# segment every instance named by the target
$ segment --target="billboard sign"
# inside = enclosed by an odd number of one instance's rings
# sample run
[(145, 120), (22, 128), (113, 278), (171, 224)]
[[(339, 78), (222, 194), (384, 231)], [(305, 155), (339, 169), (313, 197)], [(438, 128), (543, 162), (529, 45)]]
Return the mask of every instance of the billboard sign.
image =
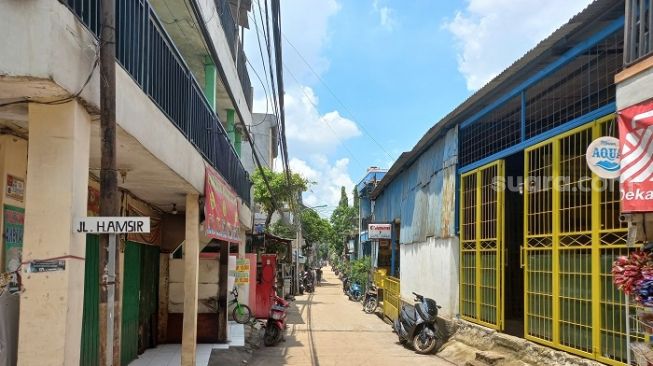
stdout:
[(391, 239), (391, 224), (369, 224), (368, 227), (369, 239)]
[(622, 212), (648, 212), (653, 211), (653, 99), (627, 108), (618, 112), (618, 118), (621, 154), (620, 185)]

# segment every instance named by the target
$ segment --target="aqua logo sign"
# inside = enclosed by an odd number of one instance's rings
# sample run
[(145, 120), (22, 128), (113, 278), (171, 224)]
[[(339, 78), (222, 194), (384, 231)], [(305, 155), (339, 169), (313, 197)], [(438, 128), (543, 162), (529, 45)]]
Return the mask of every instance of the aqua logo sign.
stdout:
[(618, 178), (620, 174), (620, 164), (619, 141), (617, 138), (611, 137), (600, 137), (593, 141), (587, 148), (586, 155), (587, 164), (591, 171), (601, 178), (612, 179)]

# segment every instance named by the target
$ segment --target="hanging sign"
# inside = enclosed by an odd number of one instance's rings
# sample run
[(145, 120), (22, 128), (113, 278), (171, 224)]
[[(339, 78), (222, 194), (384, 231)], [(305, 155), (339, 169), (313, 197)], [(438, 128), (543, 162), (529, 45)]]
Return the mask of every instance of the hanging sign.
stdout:
[(653, 99), (640, 104), (629, 107), (619, 111), (618, 116), (621, 156), (620, 183), (622, 212), (653, 212)]
[(5, 268), (7, 272), (11, 272), (15, 271), (20, 267), (22, 259), (25, 209), (8, 205), (4, 205), (3, 216), (3, 232), (5, 256)]
[(604, 136), (596, 139), (588, 146), (586, 153), (586, 161), (591, 171), (601, 178), (610, 179), (615, 179), (619, 177), (620, 171), (619, 144), (619, 140), (616, 138), (608, 136)]
[(135, 233), (150, 233), (150, 217), (87, 217), (76, 219), (73, 224), (73, 231), (79, 233), (108, 234)]
[(7, 177), (6, 196), (22, 202), (24, 198), (25, 187), (25, 183), (24, 179), (19, 178), (15, 176), (8, 174)]
[(208, 165), (206, 167), (205, 192), (205, 230), (207, 237), (230, 242), (240, 242), (240, 237), (239, 233), (240, 225), (238, 214), (238, 208), (237, 197), (235, 193), (218, 172)]
[(391, 239), (391, 224), (369, 224), (368, 227), (369, 239)]

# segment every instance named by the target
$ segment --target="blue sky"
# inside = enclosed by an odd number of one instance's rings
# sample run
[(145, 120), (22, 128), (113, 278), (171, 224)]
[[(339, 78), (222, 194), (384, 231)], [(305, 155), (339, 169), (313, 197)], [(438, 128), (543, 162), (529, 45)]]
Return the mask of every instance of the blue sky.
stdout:
[[(303, 197), (308, 206), (327, 205), (331, 208), (337, 204), (342, 184), (349, 190), (364, 176), (368, 166), (389, 167), (401, 152), (409, 150), (430, 127), (493, 77), (588, 4), (588, 0), (451, 0), (282, 0), (282, 28), (286, 41), (283, 45), (288, 147), (293, 170), (316, 182)], [(254, 1), (250, 30), (245, 37), (245, 50), (254, 68), (263, 75), (253, 18), (258, 16), (257, 1)], [(269, 109), (263, 88), (251, 72), (255, 93), (255, 112), (264, 112)]]

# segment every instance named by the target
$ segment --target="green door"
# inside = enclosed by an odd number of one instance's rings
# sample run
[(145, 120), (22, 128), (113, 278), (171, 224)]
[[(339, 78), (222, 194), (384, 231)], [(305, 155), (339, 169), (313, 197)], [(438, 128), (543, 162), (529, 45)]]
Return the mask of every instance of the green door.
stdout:
[(157, 346), (157, 329), (159, 274), (160, 248), (147, 245), (141, 245), (141, 276), (140, 291), (141, 295), (139, 304), (140, 312), (141, 337), (140, 341), (141, 351), (147, 348), (151, 348)]
[(99, 238), (95, 235), (87, 235), (86, 244), (86, 254), (84, 284), (84, 296), (83, 317), (81, 343), (80, 366), (97, 366), (99, 363), (99, 265)]
[(133, 360), (137, 358), (139, 342), (139, 306), (141, 278), (141, 245), (133, 242), (127, 242), (124, 255), (124, 264), (122, 308), (121, 355), (121, 365), (127, 365)]

